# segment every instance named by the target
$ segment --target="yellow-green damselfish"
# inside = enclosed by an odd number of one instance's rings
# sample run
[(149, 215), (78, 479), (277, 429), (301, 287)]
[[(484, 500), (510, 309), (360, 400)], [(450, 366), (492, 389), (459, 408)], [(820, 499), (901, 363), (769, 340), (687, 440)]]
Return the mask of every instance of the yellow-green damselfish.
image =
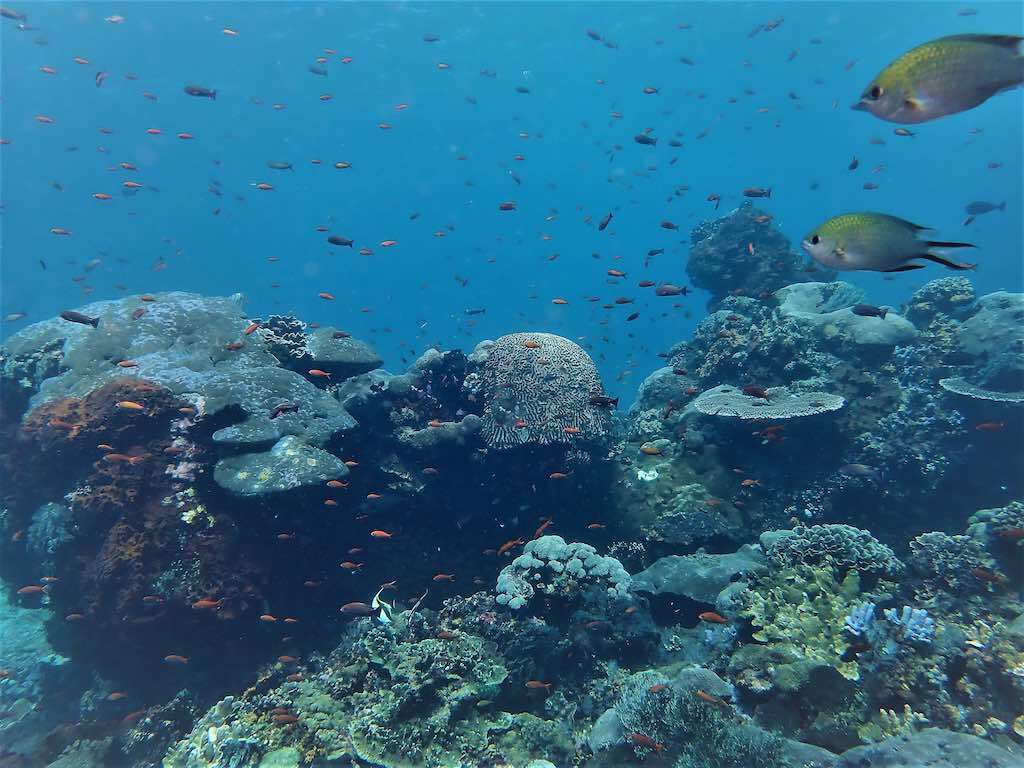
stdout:
[(869, 112), (883, 120), (908, 124), (921, 123), (976, 107), (998, 92), (1016, 87), (1024, 83), (1024, 61), (1020, 49), (1023, 37), (1011, 35), (962, 34), (937, 39), (914, 48), (900, 56), (879, 73), (864, 90), (860, 99), (852, 108)]
[(926, 240), (919, 239), (920, 232), (930, 229), (894, 216), (870, 212), (854, 212), (831, 218), (816, 228), (803, 239), (802, 246), (817, 262), (830, 268), (842, 271), (862, 270), (888, 272), (898, 272), (924, 268), (924, 264), (910, 263), (914, 259), (924, 259), (958, 270), (972, 269), (975, 265), (958, 263), (929, 252), (929, 248), (953, 248), (976, 247), (968, 243)]

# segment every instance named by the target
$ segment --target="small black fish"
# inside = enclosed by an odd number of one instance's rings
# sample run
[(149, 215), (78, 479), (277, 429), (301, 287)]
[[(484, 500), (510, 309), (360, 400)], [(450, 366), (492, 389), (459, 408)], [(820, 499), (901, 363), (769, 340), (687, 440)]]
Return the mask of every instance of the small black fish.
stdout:
[(656, 146), (658, 139), (644, 133), (634, 135), (634, 141), (640, 144), (650, 146)]
[(640, 313), (638, 312), (634, 312), (627, 316), (626, 321), (628, 322), (636, 320), (639, 317)]
[(864, 478), (878, 485), (882, 483), (883, 477), (881, 471), (868, 465), (857, 463), (844, 465), (838, 469), (839, 473), (844, 476), (854, 478)]
[(870, 649), (871, 646), (865, 642), (859, 641), (851, 644), (846, 648), (840, 658), (842, 662), (848, 663), (856, 660), (860, 654)]
[(651, 257), (663, 254), (666, 250), (663, 248), (656, 249), (652, 249), (647, 252), (647, 256)]
[(272, 169), (279, 170), (293, 170), (293, 167), (291, 163), (284, 161), (267, 161), (267, 166)]
[(886, 308), (882, 308), (867, 304), (857, 304), (852, 308), (852, 312), (857, 315), (867, 317), (877, 317), (884, 320), (888, 311), (890, 311)]
[(209, 98), (215, 101), (216, 97), (216, 90), (209, 89), (205, 87), (196, 85), (187, 85), (183, 88), (185, 93), (192, 96)]
[(859, 166), (859, 162), (858, 157), (854, 156), (848, 166), (848, 170), (852, 171), (857, 169)]
[(94, 328), (97, 328), (100, 319), (99, 317), (91, 318), (79, 312), (71, 310), (60, 312), (60, 317), (66, 321), (86, 325), (90, 325)]
[(328, 71), (324, 68), (319, 66), (313, 65), (309, 65), (308, 70), (312, 73), (324, 77), (328, 76)]
[(771, 198), (772, 188), (763, 188), (751, 187), (743, 190), (743, 196), (750, 198)]
[(973, 215), (979, 215), (998, 210), (1005, 211), (1006, 205), (1005, 201), (997, 205), (986, 201), (974, 201), (965, 206), (966, 213)]
[(300, 405), (295, 403), (286, 402), (278, 405), (271, 411), (269, 418), (274, 419), (283, 414), (287, 413), (298, 412)]
[(464, 310), (464, 314), (468, 316), (482, 315), (486, 313), (486, 308), (468, 308)]
[(589, 399), (589, 403), (598, 407), (613, 408), (618, 408), (619, 398), (614, 398), (600, 394), (592, 394)]
[(612, 219), (613, 215), (611, 211), (603, 217), (598, 226), (598, 231), (604, 231)]
[(342, 246), (352, 248), (354, 241), (347, 238), (335, 235), (331, 235), (326, 239), (331, 245)]

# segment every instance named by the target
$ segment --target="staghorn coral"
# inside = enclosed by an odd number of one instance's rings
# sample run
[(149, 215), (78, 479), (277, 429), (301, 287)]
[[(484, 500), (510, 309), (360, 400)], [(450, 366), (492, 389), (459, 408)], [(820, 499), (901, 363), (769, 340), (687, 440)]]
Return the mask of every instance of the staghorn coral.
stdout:
[(862, 574), (880, 577), (890, 577), (898, 575), (903, 571), (903, 566), (890, 548), (880, 543), (867, 531), (843, 524), (825, 524), (827, 525), (799, 526), (789, 531), (778, 531), (767, 534), (762, 538), (769, 564), (780, 569), (800, 565), (826, 565), (834, 567), (843, 572), (856, 571)]
[(618, 561), (610, 557), (598, 555), (592, 546), (580, 543), (567, 543), (559, 536), (543, 536), (526, 544), (522, 553), (500, 572), (496, 585), (497, 602), (514, 610), (524, 608), (537, 593), (575, 603), (592, 595), (595, 599), (604, 592), (603, 602), (626, 599), (629, 593), (630, 577)]
[(783, 387), (774, 387), (767, 390), (768, 399), (743, 394), (741, 389), (727, 385), (721, 385), (701, 393), (687, 406), (702, 414), (719, 417), (738, 418), (742, 420), (783, 420), (809, 416), (836, 411), (842, 408), (846, 401), (842, 396), (821, 392), (795, 392)]
[(609, 409), (590, 404), (590, 397), (604, 393), (600, 377), (589, 355), (572, 341), (553, 334), (539, 333), (506, 334), (488, 346), (479, 345), (474, 358), (486, 355), (480, 374), (480, 396), (484, 404), (482, 436), (490, 448), (507, 449), (526, 444), (570, 444), (603, 442), (609, 433), (611, 421)]

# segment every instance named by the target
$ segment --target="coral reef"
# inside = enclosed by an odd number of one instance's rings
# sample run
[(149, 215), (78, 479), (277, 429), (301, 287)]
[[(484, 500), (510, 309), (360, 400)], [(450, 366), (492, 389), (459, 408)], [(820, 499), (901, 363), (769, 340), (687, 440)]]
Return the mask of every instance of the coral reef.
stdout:
[(580, 543), (566, 543), (561, 537), (548, 535), (528, 542), (522, 553), (500, 572), (496, 586), (497, 602), (514, 610), (526, 607), (537, 593), (570, 604), (583, 602), (589, 604), (627, 600), (631, 578), (619, 562), (613, 558), (599, 555), (594, 547)]
[(590, 402), (594, 397), (603, 395), (603, 387), (595, 366), (587, 353), (572, 341), (549, 333), (517, 333), (479, 344), (473, 354), (474, 363), (483, 361), (479, 382), (479, 398), (484, 402), (482, 435), (489, 446), (498, 449), (506, 449), (530, 443), (542, 445), (555, 444), (574, 445), (603, 442), (610, 429), (610, 414), (608, 408)]
[(792, 567), (798, 565), (827, 565), (838, 569), (843, 572), (856, 571), (863, 575), (892, 577), (900, 574), (904, 567), (890, 548), (877, 541), (868, 531), (841, 524), (799, 526), (789, 531), (779, 531), (762, 535), (762, 542), (765, 546), (767, 560), (777, 567)]
[(686, 264), (686, 272), (693, 284), (712, 293), (712, 306), (728, 295), (758, 296), (768, 294), (782, 286), (806, 279), (807, 271), (803, 257), (792, 250), (789, 240), (771, 224), (769, 214), (747, 202), (725, 216), (715, 220), (702, 223), (691, 232), (690, 254)]

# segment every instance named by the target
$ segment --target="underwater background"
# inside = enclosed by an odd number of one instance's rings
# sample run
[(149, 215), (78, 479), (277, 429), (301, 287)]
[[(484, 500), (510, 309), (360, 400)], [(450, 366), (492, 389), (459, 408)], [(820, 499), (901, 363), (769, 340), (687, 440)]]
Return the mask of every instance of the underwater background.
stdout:
[[(854, 106), (910, 48), (954, 34), (1022, 35), (1020, 3), (55, 3), (4, 6), (0, 42), (0, 766), (671, 766), (683, 768), (1024, 765), (1024, 223), (1020, 39), (991, 37), (990, 64), (941, 74), (948, 95), (969, 75), (1010, 67), (1008, 89), (938, 119), (899, 124)], [(938, 255), (911, 271), (836, 270), (810, 247), (840, 213), (878, 211), (930, 229), (886, 267)]]

